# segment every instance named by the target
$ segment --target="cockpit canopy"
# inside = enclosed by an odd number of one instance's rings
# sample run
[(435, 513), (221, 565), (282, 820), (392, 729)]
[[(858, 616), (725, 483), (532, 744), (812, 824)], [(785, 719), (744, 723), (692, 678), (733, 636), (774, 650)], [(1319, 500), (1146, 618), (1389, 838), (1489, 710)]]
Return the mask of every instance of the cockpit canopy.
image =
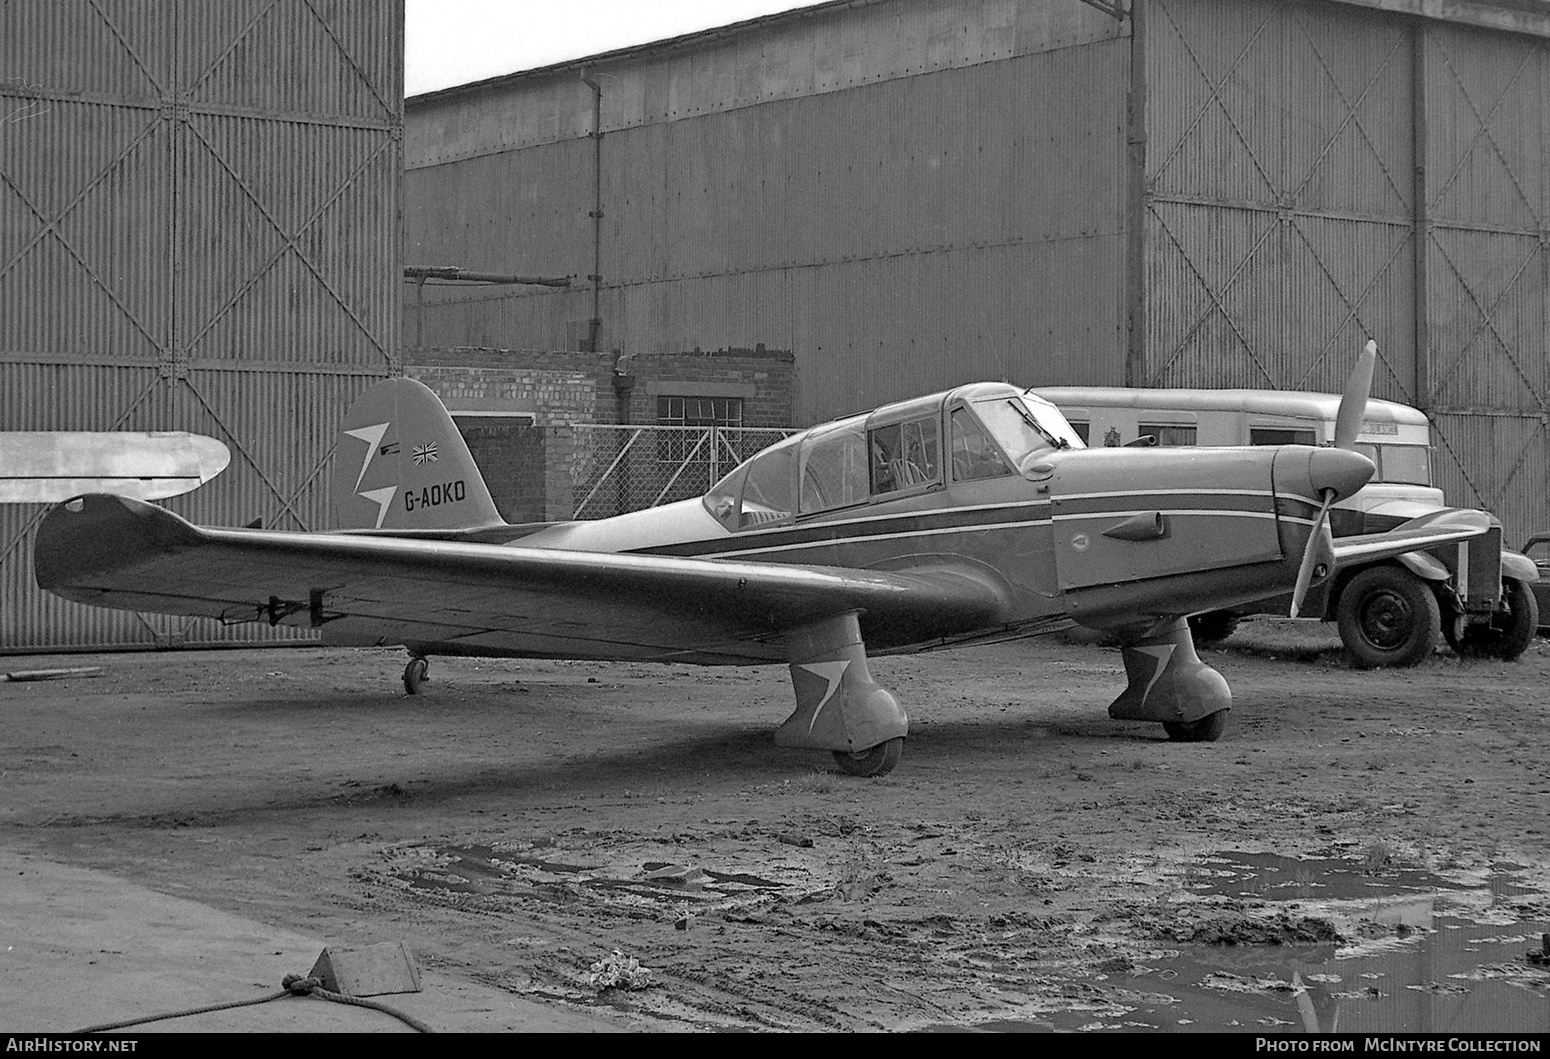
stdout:
[(1086, 446), (1054, 405), (1039, 396), (1002, 383), (980, 383), (892, 405), (811, 428), (761, 451), (713, 487), (703, 499), (708, 510), (730, 530), (743, 530), (943, 489), (954, 483), (964, 483), (1017, 474), (1039, 453)]

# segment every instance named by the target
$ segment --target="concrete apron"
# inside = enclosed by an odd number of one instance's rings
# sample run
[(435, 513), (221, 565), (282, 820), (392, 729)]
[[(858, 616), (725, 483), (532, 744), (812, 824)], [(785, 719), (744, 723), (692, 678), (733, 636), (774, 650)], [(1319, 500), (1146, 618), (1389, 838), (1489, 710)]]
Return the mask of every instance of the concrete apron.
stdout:
[[(0, 850), (0, 1033), (66, 1032), (90, 1026), (266, 996), (279, 991), (285, 974), (307, 974), (325, 946), (344, 944), (279, 929), (122, 881), (108, 874)], [(373, 997), (443, 1032), (538, 1031), (605, 1032), (629, 1028), (616, 1020), (546, 1005), (420, 967), (423, 991)], [(128, 1035), (165, 1032), (414, 1032), (409, 1025), (385, 1013), (317, 999), (287, 997), (269, 1003), (150, 1023), (111, 1032)]]

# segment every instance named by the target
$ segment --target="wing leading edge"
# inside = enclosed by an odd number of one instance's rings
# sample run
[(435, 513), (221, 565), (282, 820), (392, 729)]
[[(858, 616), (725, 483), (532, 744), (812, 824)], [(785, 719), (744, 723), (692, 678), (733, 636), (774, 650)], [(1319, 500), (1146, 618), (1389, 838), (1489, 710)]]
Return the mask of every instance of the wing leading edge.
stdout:
[(781, 632), (836, 615), (858, 611), (869, 648), (884, 649), (995, 628), (1010, 617), (1009, 588), (993, 574), (970, 568), (890, 572), (331, 534), (196, 527), (158, 505), (96, 493), (54, 508), (40, 525), (35, 548), (35, 574), (40, 587), (77, 602), (122, 609), (325, 628), (325, 639), (343, 643), (442, 645), (451, 651), (588, 658), (665, 659), (705, 662), (784, 661)]

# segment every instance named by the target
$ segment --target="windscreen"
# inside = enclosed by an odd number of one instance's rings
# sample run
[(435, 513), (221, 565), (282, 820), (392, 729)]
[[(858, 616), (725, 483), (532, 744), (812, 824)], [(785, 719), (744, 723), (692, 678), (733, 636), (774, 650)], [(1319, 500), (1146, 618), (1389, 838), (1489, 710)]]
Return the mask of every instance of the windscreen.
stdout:
[(974, 411), (1013, 463), (1021, 470), (1029, 456), (1037, 452), (1069, 448), (1084, 448), (1085, 444), (1077, 433), (1053, 405), (1031, 395), (1014, 395), (978, 400), (973, 403)]

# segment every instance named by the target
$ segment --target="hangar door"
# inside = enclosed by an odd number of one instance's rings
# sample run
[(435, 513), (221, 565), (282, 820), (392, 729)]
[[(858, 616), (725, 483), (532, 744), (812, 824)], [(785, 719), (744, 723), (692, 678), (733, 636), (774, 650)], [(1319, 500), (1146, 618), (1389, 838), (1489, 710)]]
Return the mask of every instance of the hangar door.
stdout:
[(1378, 337), (1382, 357), (1374, 384), (1376, 395), (1415, 404), (1412, 153), (1410, 36), (1403, 21), (1340, 5), (1238, 0), (1156, 0), (1141, 9), (1147, 62), (1146, 265), (1146, 355), (1141, 385), (1339, 390), (1367, 336)]
[[(182, 429), (212, 435), (228, 445), (233, 461), (221, 478), (165, 505), (196, 522), (321, 529), (327, 517), (328, 456), (343, 409), (355, 394), (396, 367), (399, 287), (397, 241), (401, 121), (401, 10), (397, 4), (319, 5), (301, 0), (208, 4), (174, 0), (113, 4), (82, 0), (15, 0), (0, 7), (0, 430)], [(31, 542), (41, 506), (0, 507), (0, 651), (259, 641), (279, 635), (265, 628), (100, 611), (48, 597), (33, 584)]]
[(1520, 548), (1531, 533), (1550, 525), (1550, 440), (1546, 415), (1550, 399), (1550, 179), (1550, 40), (1429, 22), (1421, 55), (1424, 73), (1426, 126), (1425, 195), (1425, 282), (1428, 325), (1426, 371), (1436, 449), (1433, 469), (1451, 502), (1491, 510), (1503, 521), (1507, 545)]
[(1434, 476), (1452, 503), (1489, 509), (1502, 518), (1510, 544), (1550, 521), (1550, 439), (1546, 432), (1550, 337), (1550, 165), (1550, 43), (1542, 38), (1344, 5), (1287, 0), (1156, 0), (1136, 7), (1146, 56), (1145, 337), (1139, 383), (1152, 386), (1227, 386), (1340, 392), (1357, 351), (1371, 335), (1380, 347), (1373, 395), (1421, 407), (1434, 423)]

